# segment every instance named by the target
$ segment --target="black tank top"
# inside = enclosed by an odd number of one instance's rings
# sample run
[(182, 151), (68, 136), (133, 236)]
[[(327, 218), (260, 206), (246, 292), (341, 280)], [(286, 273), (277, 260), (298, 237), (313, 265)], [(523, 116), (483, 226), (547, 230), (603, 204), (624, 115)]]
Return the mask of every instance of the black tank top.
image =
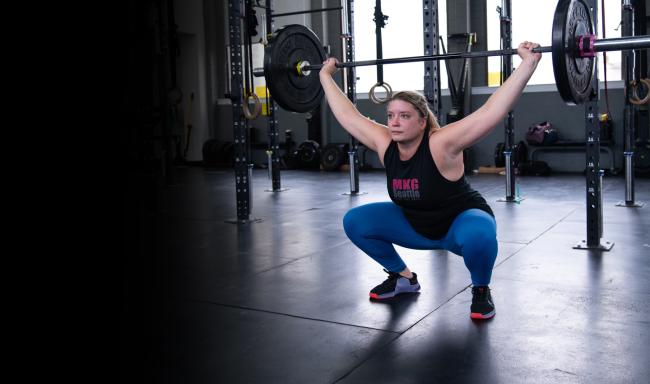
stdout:
[(494, 214), (484, 198), (476, 191), (472, 189), (464, 176), (453, 182), (446, 179), (439, 172), (433, 160), (428, 141), (429, 133), (427, 129), (417, 150), (410, 160), (402, 161), (399, 157), (399, 152), (395, 140), (391, 142), (384, 155), (384, 164), (386, 169), (388, 190), (391, 200), (402, 208), (406, 218), (418, 233), (432, 239), (439, 239), (446, 234), (454, 219), (462, 212), (468, 209), (475, 208), (481, 209), (494, 217)]

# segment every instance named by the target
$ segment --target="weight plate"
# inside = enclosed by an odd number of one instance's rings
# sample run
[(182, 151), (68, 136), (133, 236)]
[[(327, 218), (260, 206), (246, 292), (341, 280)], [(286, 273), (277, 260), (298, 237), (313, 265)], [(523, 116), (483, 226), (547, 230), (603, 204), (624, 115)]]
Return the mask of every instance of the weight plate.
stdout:
[(577, 57), (576, 40), (577, 36), (594, 34), (594, 28), (589, 8), (584, 0), (560, 0), (556, 8), (553, 22), (552, 39), (552, 51), (553, 67), (557, 88), (563, 100), (570, 105), (580, 104), (588, 99), (592, 92), (592, 80), (594, 72), (595, 58), (591, 57), (583, 58)]
[(645, 174), (650, 172), (650, 143), (645, 145), (637, 145), (634, 151), (634, 167), (636, 172)]
[(320, 163), (320, 157), (319, 144), (315, 141), (311, 140), (307, 140), (299, 145), (298, 150), (300, 163), (303, 168), (317, 168)]
[(274, 100), (285, 110), (297, 112), (309, 112), (319, 105), (324, 94), (317, 71), (312, 71), (309, 75), (299, 76), (296, 70), (296, 64), (307, 61), (311, 64), (320, 64), (326, 59), (326, 53), (317, 36), (309, 29), (301, 25), (292, 24), (277, 30), (269, 37), (264, 56), (264, 74), (269, 91)]
[(513, 150), (513, 162), (515, 167), (522, 163), (526, 162), (528, 159), (528, 148), (525, 142), (525, 141), (522, 140), (516, 144)]
[(344, 159), (343, 146), (339, 144), (330, 143), (322, 150), (321, 161), (322, 168), (326, 171), (333, 171), (338, 169), (343, 163)]

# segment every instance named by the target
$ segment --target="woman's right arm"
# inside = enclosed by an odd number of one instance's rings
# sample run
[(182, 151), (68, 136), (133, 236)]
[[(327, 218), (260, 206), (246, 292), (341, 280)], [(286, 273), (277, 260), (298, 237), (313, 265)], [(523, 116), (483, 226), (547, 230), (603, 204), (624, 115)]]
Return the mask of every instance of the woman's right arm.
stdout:
[(325, 93), (329, 106), (337, 120), (346, 131), (370, 149), (378, 153), (383, 164), (383, 155), (391, 140), (387, 127), (377, 123), (362, 115), (350, 101), (346, 95), (341, 90), (335, 82), (332, 76), (338, 69), (335, 65), (337, 59), (329, 58), (324, 62), (319, 74), (321, 83)]

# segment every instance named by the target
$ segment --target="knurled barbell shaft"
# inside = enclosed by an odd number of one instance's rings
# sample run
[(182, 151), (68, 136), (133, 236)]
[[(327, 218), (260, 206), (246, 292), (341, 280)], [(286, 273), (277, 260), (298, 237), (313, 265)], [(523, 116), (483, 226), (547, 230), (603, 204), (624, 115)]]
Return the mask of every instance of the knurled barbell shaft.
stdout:
[[(337, 62), (336, 67), (341, 68), (366, 66), (401, 63), (406, 63), (424, 61), (434, 61), (455, 59), (468, 58), (476, 58), (480, 57), (499, 56), (513, 55), (518, 52), (514, 49), (508, 50), (496, 50), (486, 51), (464, 52), (430, 55), (395, 58), (379, 59), (362, 61), (348, 62)], [(302, 67), (303, 71), (321, 69), (324, 64), (312, 64)], [(535, 52), (552, 52), (551, 47), (539, 47), (533, 50)]]
[[(496, 50), (469, 52), (464, 52), (430, 55), (382, 59), (337, 63), (338, 68), (367, 66), (400, 63), (404, 63), (426, 61), (433, 61), (454, 59), (498, 56), (517, 55), (517, 49), (507, 49), (505, 50)], [(618, 51), (634, 49), (650, 48), (650, 35), (616, 38), (594, 40), (594, 52)], [(303, 67), (302, 71), (316, 70), (322, 68), (324, 64), (311, 64)], [(553, 51), (551, 46), (533, 48), (533, 52), (544, 53)]]

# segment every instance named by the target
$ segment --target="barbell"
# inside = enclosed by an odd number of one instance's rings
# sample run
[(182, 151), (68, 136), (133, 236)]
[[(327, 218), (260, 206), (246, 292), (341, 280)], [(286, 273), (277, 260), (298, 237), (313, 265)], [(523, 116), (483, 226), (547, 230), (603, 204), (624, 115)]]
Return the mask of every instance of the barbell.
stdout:
[[(596, 52), (617, 51), (637, 49), (644, 49), (650, 47), (650, 36), (641, 36), (605, 39), (596, 39), (590, 9), (584, 0), (560, 0), (555, 11), (552, 30), (552, 46), (534, 48), (533, 52), (552, 53), (554, 75), (557, 88), (563, 100), (570, 105), (580, 104), (589, 99), (592, 91)], [(312, 72), (323, 67), (322, 63), (326, 58), (326, 53), (316, 34), (305, 26), (293, 24), (277, 30), (268, 39), (268, 43), (265, 48), (263, 73), (271, 96), (285, 110), (297, 112), (309, 112), (319, 105), (324, 93), (318, 76), (314, 76)], [(337, 63), (337, 67), (342, 68), (389, 64), (498, 56), (517, 55), (517, 49), (464, 52)]]

